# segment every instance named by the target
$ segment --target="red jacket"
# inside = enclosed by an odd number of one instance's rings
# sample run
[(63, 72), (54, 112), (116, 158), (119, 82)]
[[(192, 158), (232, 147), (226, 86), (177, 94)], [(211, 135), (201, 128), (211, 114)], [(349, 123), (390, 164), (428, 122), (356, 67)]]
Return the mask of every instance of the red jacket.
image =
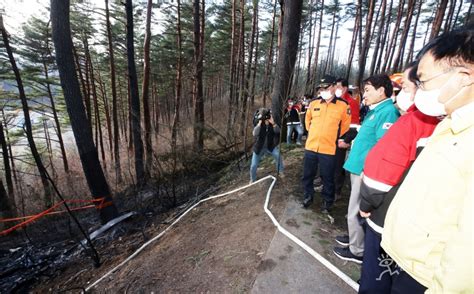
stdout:
[(371, 227), (375, 229), (382, 227), (388, 207), (396, 192), (392, 188), (402, 182), (404, 176), (417, 156), (417, 149), (424, 147), (428, 138), (430, 137), (440, 120), (435, 117), (431, 117), (420, 112), (414, 105), (409, 108), (407, 113), (399, 118), (397, 122), (393, 124), (387, 132), (369, 152), (366, 158), (363, 172), (364, 174), (361, 186), (361, 197), (360, 210), (372, 213), (368, 222)]
[(360, 123), (360, 117), (359, 110), (360, 112), (359, 103), (353, 98), (352, 98), (350, 94), (346, 91), (342, 96), (341, 98), (348, 102), (351, 110), (351, 124), (359, 125)]

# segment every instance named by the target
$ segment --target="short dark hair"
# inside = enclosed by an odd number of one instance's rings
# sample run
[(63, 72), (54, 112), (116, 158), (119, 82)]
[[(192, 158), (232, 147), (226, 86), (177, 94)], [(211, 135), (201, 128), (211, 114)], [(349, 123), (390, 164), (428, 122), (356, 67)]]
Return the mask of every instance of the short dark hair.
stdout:
[(336, 84), (338, 83), (342, 83), (340, 84), (344, 87), (348, 87), (349, 85), (348, 80), (344, 78), (339, 78), (336, 80)]
[(386, 97), (391, 97), (393, 93), (393, 87), (392, 82), (387, 74), (379, 74), (379, 75), (375, 75), (368, 78), (363, 81), (364, 85), (368, 84), (372, 85), (375, 89), (378, 89), (383, 86)]
[(458, 66), (464, 63), (474, 63), (474, 26), (467, 27), (469, 28), (460, 29), (445, 33), (432, 40), (421, 49), (417, 56), (418, 60), (429, 52), (434, 56), (434, 60), (438, 60), (445, 59), (448, 65), (454, 66)]
[(417, 74), (418, 64), (418, 60), (412, 62), (407, 65), (406, 64), (405, 71), (409, 69), (408, 78), (411, 82), (416, 84), (416, 83), (418, 80)]

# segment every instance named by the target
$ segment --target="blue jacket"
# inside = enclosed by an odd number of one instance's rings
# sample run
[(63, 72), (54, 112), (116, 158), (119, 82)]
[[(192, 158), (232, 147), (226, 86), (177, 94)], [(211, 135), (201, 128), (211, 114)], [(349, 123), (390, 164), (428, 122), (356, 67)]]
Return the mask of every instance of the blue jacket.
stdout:
[(395, 107), (391, 99), (388, 98), (380, 102), (372, 109), (368, 112), (354, 141), (349, 156), (344, 165), (344, 169), (354, 174), (359, 175), (362, 173), (366, 156), (372, 148), (378, 141), (386, 133), (393, 123), (397, 120), (400, 115), (399, 111)]

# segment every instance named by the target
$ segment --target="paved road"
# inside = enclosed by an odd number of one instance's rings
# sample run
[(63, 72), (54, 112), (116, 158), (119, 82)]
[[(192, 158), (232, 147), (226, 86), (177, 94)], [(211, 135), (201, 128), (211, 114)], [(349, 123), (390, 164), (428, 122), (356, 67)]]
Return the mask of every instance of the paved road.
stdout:
[[(279, 232), (276, 232), (272, 241), (259, 267), (259, 273), (251, 291), (253, 293), (350, 293), (352, 294), (356, 292), (337, 276), (325, 267), (295, 243)], [(319, 253), (325, 256), (324, 251), (329, 257), (327, 250), (331, 245), (318, 234), (317, 227), (324, 226), (324, 217), (313, 212), (301, 209), (299, 204), (291, 196), (284, 213), (279, 222), (288, 230), (306, 243)]]

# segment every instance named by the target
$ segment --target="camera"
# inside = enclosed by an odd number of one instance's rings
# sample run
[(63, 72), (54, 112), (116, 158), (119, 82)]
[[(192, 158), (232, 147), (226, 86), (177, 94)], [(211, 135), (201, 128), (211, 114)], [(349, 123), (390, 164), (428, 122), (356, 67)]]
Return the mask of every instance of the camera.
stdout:
[(271, 118), (271, 110), (267, 109), (261, 109), (257, 118), (259, 120), (263, 120), (261, 121), (267, 120)]

